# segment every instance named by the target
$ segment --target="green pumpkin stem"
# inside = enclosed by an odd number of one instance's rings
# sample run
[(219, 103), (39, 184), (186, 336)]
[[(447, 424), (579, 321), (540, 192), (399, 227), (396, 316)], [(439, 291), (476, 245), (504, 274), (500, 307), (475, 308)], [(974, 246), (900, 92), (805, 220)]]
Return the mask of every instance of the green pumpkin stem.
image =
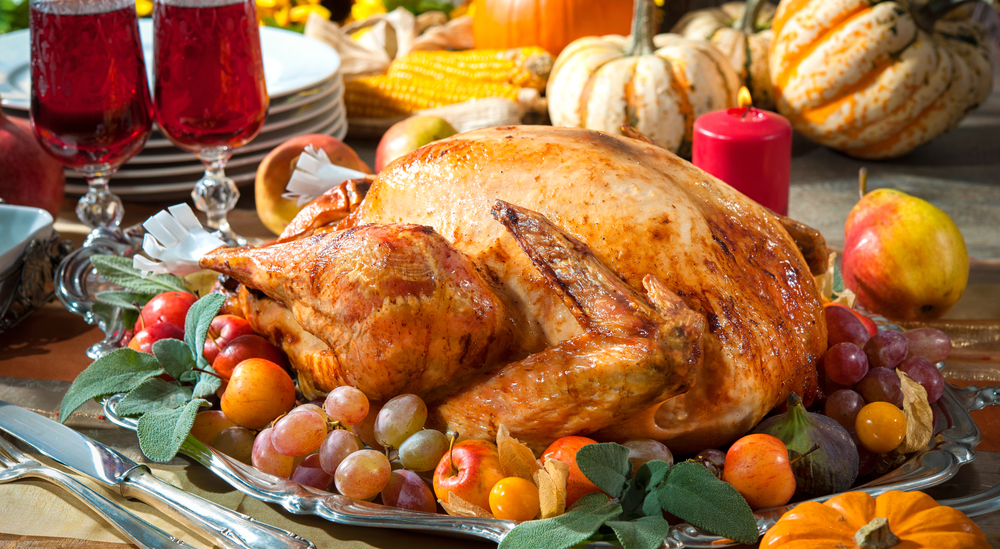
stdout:
[(761, 9), (764, 4), (763, 0), (747, 0), (745, 4), (744, 10), (740, 19), (735, 27), (748, 35), (753, 34), (757, 32), (757, 20)]
[(890, 530), (888, 520), (883, 517), (876, 517), (870, 522), (858, 530), (853, 539), (860, 549), (891, 549), (900, 543), (900, 539)]
[(655, 7), (653, 0), (635, 0), (631, 33), (625, 51), (625, 56), (640, 56), (652, 54), (655, 50), (653, 39), (656, 32)]
[(954, 9), (959, 6), (977, 0), (927, 0), (926, 2), (913, 8), (911, 13), (917, 25), (926, 32), (933, 33), (935, 24), (942, 17)]

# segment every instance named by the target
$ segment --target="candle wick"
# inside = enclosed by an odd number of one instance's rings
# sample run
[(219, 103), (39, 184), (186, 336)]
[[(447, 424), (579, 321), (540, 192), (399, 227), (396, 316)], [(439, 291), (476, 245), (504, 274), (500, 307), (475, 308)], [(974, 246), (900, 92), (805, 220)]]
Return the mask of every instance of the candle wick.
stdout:
[(745, 107), (744, 111), (741, 116), (741, 120), (745, 120), (746, 117), (751, 108), (751, 106), (747, 106), (749, 107)]

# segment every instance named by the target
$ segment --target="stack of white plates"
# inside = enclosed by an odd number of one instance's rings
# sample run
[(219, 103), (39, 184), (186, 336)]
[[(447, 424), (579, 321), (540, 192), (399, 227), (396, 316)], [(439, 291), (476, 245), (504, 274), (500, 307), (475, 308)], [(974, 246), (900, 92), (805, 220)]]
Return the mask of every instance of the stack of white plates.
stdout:
[[(266, 84), (270, 99), (267, 118), (261, 131), (252, 142), (234, 151), (225, 171), (240, 187), (253, 183), (259, 162), (274, 148), (292, 137), (315, 133), (331, 135), (343, 140), (348, 130), (343, 101), (343, 85), (338, 54), (328, 45), (294, 32), (262, 26), (260, 32)], [(132, 200), (161, 200), (187, 197), (205, 169), (194, 154), (178, 149), (155, 126), (145, 147), (110, 179), (113, 192)], [(27, 29), (0, 36), (0, 105), (6, 116), (27, 119), (30, 99), (30, 48), (29, 35)], [(140, 19), (140, 32), (150, 79), (152, 81), (152, 24), (150, 19)], [(86, 192), (86, 184), (77, 172), (67, 170), (67, 194), (78, 195)]]

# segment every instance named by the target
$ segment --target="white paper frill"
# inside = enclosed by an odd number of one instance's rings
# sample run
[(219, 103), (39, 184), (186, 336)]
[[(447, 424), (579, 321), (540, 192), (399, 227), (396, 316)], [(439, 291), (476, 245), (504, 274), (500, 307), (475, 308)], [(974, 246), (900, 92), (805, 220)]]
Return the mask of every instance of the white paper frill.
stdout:
[(201, 224), (188, 204), (178, 204), (168, 208), (169, 211), (160, 211), (143, 223), (143, 227), (148, 231), (143, 240), (143, 250), (150, 258), (137, 255), (133, 257), (133, 266), (138, 269), (143, 277), (167, 273), (183, 276), (199, 271), (199, 260), (209, 252), (227, 245), (222, 240), (210, 233)]
[(368, 174), (333, 164), (323, 149), (317, 149), (311, 144), (306, 146), (303, 152), (298, 159), (290, 179), (286, 186), (286, 192), (282, 194), (283, 198), (295, 200), (300, 208), (325, 192), (350, 179), (367, 178)]

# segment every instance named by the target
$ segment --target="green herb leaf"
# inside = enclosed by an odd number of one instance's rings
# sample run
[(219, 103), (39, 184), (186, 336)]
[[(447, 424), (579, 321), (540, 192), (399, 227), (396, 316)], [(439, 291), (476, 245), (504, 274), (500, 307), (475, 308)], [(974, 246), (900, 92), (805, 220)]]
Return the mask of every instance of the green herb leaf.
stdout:
[(128, 310), (140, 311), (141, 307), (153, 296), (133, 292), (121, 291), (104, 291), (96, 294), (95, 297), (98, 302)]
[(691, 462), (681, 462), (671, 468), (665, 481), (656, 488), (656, 493), (663, 510), (676, 516), (703, 530), (749, 545), (757, 542), (759, 535), (756, 521), (750, 508), (743, 497), (729, 484), (718, 479), (702, 464)]
[(188, 402), (182, 407), (172, 409), (163, 408), (147, 412), (139, 418), (136, 432), (140, 443), (140, 448), (145, 456), (154, 461), (161, 462), (167, 462), (175, 456), (191, 429), (196, 414), (199, 407), (209, 405), (208, 401), (201, 399), (196, 399)]
[(65, 394), (60, 407), (60, 421), (65, 422), (73, 412), (88, 400), (122, 392), (130, 391), (149, 378), (162, 374), (163, 370), (152, 355), (139, 352), (129, 348), (123, 348), (114, 351), (93, 362), (89, 367), (79, 374)]
[(671, 465), (661, 460), (654, 460), (641, 465), (621, 498), (624, 518), (644, 516), (661, 515), (661, 509), (657, 498), (648, 497), (651, 489), (660, 484), (666, 478)]
[(172, 377), (180, 381), (184, 381), (181, 377), (183, 373), (192, 370), (196, 365), (196, 363), (190, 349), (186, 343), (175, 339), (164, 339), (155, 342), (152, 347), (153, 354), (163, 369)]
[(578, 450), (576, 458), (580, 471), (600, 489), (607, 494), (616, 498), (621, 496), (626, 486), (627, 481), (632, 469), (632, 465), (628, 458), (629, 449), (616, 443), (587, 444)]
[(189, 292), (179, 277), (168, 274), (162, 274), (154, 275), (148, 278), (142, 278), (138, 269), (133, 268), (133, 259), (124, 257), (108, 255), (95, 255), (91, 257), (91, 262), (100, 275), (110, 282), (139, 293), (153, 295), (169, 291), (178, 291)]
[(529, 521), (521, 523), (508, 533), (501, 541), (498, 549), (535, 549), (543, 547), (547, 549), (567, 549), (589, 538), (608, 520), (621, 514), (621, 506), (609, 500), (606, 495), (599, 493), (591, 493), (580, 498), (568, 512), (550, 519)]
[(662, 517), (662, 513), (657, 515), (643, 517), (633, 521), (610, 521), (606, 524), (613, 529), (619, 541), (624, 549), (661, 549), (669, 532), (670, 524)]
[(192, 399), (190, 388), (184, 387), (178, 383), (165, 381), (157, 377), (154, 377), (146, 380), (129, 392), (118, 404), (116, 410), (122, 416), (136, 416), (162, 409), (175, 409), (183, 406)]
[(201, 398), (213, 394), (221, 387), (221, 379), (214, 374), (214, 370), (209, 366), (205, 366), (203, 372), (197, 372), (197, 381), (193, 390), (193, 398)]
[(185, 321), (185, 341), (198, 365), (204, 372), (199, 372), (193, 394), (195, 398), (205, 397), (215, 392), (221, 385), (221, 381), (214, 372), (203, 355), (204, 346), (210, 325), (212, 321), (225, 301), (225, 297), (218, 293), (211, 293), (194, 302), (188, 312)]
[(210, 325), (225, 301), (225, 296), (219, 293), (211, 293), (195, 301), (189, 309), (185, 320), (185, 342), (191, 350), (199, 365), (203, 367), (209, 366), (203, 355), (204, 346)]

